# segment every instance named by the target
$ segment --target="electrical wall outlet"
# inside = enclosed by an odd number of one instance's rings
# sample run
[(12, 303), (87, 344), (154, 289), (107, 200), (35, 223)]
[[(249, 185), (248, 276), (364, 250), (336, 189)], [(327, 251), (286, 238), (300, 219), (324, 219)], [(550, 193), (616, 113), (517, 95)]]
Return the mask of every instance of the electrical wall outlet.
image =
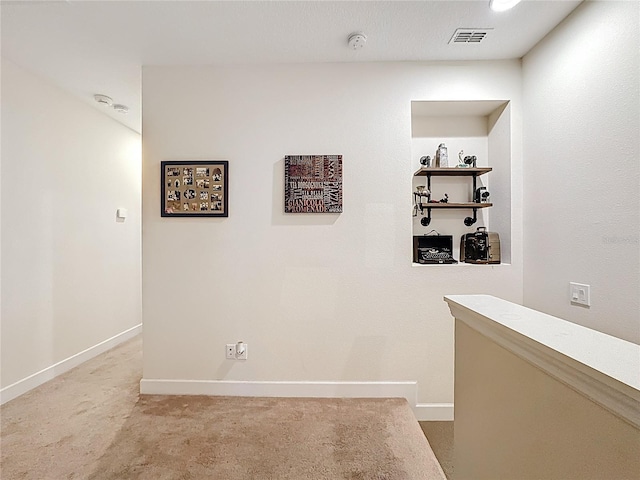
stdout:
[(225, 355), (226, 359), (241, 360), (247, 360), (248, 356), (248, 345), (242, 342), (237, 342), (239, 343), (226, 344), (225, 349)]
[(570, 303), (577, 305), (590, 306), (590, 285), (575, 283), (570, 281)]

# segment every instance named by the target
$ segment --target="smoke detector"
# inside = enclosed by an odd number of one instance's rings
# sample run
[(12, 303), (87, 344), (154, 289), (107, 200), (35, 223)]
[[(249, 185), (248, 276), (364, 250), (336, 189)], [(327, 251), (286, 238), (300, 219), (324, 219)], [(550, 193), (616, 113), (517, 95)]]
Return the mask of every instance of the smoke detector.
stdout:
[(351, 49), (356, 50), (363, 48), (368, 38), (362, 33), (352, 33), (348, 38), (348, 44)]
[(95, 94), (94, 97), (95, 101), (101, 104), (108, 106), (112, 106), (113, 102), (111, 98), (111, 97), (105, 95), (99, 94)]
[(486, 36), (492, 28), (458, 28), (454, 33), (449, 42), (449, 44), (458, 43), (473, 43), (477, 44), (481, 42)]

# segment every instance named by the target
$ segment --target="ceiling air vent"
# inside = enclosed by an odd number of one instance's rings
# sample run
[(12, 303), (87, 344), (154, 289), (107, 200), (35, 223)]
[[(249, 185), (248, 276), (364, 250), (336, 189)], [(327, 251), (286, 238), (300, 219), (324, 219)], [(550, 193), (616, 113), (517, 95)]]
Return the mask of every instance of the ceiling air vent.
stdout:
[(481, 43), (491, 29), (492, 28), (458, 28), (454, 33), (449, 42), (449, 44), (462, 43), (467, 43), (476, 44)]

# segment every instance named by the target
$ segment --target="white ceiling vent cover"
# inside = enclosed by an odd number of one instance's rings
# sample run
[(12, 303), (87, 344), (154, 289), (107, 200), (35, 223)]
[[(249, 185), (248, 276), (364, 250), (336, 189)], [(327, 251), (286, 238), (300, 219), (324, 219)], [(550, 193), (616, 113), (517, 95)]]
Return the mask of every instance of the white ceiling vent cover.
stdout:
[(454, 33), (449, 42), (449, 44), (462, 43), (472, 44), (476, 44), (481, 43), (492, 28), (458, 28)]

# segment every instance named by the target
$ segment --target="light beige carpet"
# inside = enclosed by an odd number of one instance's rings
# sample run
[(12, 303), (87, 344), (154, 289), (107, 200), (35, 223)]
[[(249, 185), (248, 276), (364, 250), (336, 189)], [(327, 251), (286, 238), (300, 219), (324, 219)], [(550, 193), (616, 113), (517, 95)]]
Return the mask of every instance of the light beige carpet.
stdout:
[(308, 399), (160, 396), (138, 396), (138, 385), (141, 375), (141, 339), (135, 339), (2, 406), (1, 479), (107, 479), (114, 480), (137, 479), (304, 480), (309, 479), (398, 480), (445, 479), (444, 475), (407, 402), (402, 399)]
[(446, 478), (450, 480), (454, 478), (453, 469), (454, 429), (454, 421), (423, 421), (419, 423), (428, 441), (446, 476)]

